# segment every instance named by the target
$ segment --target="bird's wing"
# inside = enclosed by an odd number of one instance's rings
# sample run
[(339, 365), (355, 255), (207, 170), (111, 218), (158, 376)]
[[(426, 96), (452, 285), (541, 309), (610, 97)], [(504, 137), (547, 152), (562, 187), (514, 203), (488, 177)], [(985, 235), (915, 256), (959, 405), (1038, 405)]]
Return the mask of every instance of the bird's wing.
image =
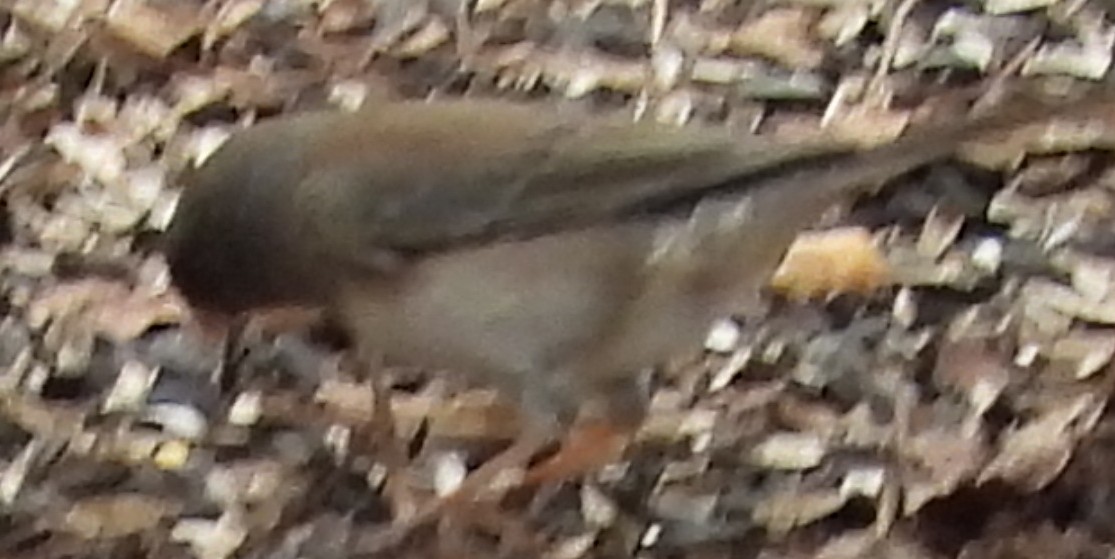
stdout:
[[(722, 130), (631, 122), (619, 117), (580, 118), (551, 108), (464, 101), (429, 105), (413, 103), (374, 110), (357, 118), (376, 119), (374, 124), (351, 128), (358, 137), (338, 138), (320, 148), (320, 159), (331, 163), (317, 166), (301, 190), (314, 198), (326, 214), (351, 223), (335, 229), (360, 233), (335, 240), (349, 250), (353, 241), (379, 249), (422, 251), (503, 235), (546, 232), (586, 224), (657, 203), (665, 203), (803, 158), (842, 150), (833, 142), (776, 143), (767, 139), (735, 137)], [(345, 185), (359, 185), (360, 194), (332, 195), (346, 190)]]

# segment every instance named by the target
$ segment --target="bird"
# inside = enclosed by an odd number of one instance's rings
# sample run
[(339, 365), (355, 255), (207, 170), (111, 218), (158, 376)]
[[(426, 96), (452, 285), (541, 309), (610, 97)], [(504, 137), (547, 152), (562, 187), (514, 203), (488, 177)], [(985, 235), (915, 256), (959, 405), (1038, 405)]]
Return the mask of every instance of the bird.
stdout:
[[(228, 317), (283, 307), (322, 308), (338, 319), (358, 348), (410, 365), (456, 372), (499, 389), (525, 412), (524, 433), (501, 464), (525, 460), (580, 419), (618, 433), (632, 433), (647, 414), (647, 394), (639, 372), (671, 358), (700, 350), (709, 325), (727, 314), (745, 314), (759, 303), (764, 283), (799, 232), (813, 225), (835, 203), (857, 197), (900, 174), (951, 155), (961, 142), (1065, 112), (1086, 110), (1093, 102), (1060, 103), (1022, 94), (979, 116), (952, 118), (917, 129), (886, 145), (864, 150), (827, 138), (792, 141), (734, 134), (712, 125), (673, 126), (616, 115), (586, 114), (543, 103), (470, 98), (376, 102), (351, 112), (322, 110), (275, 117), (236, 132), (199, 167), (186, 175), (178, 207), (165, 236), (164, 250), (173, 284), (199, 314)], [(593, 465), (591, 447), (556, 455), (534, 479), (573, 475)], [(1085, 99), (1107, 101), (1106, 92)]]

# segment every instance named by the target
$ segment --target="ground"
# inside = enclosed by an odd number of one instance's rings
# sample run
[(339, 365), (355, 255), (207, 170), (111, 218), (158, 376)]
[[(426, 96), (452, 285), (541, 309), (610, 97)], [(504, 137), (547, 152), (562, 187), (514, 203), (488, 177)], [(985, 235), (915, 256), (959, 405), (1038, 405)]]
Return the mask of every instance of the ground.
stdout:
[[(465, 513), (481, 527), (443, 521), (382, 552), (381, 536), (400, 512), (385, 495), (383, 449), (377, 445), (371, 385), (340, 340), (311, 328), (249, 331), (231, 370), (221, 370), (221, 344), (192, 336), (190, 313), (170, 285), (157, 243), (174, 210), (183, 175), (237, 128), (278, 114), (325, 107), (341, 110), (392, 98), (478, 96), (563, 104), (683, 125), (691, 120), (781, 139), (827, 135), (872, 146), (918, 130), (935, 101), (959, 91), (978, 91), (990, 102), (1019, 83), (1104, 88), (1115, 40), (1106, 2), (1067, 0), (789, 0), (782, 2), (711, 0), (2, 0), (0, 170), (3, 245), (0, 251), (0, 502), (0, 554), (4, 557), (491, 557), (787, 558), (1106, 557), (1115, 552), (1115, 424), (1106, 409), (1115, 373), (1115, 243), (1112, 153), (1115, 126), (1103, 111), (1033, 126), (959, 149), (957, 157), (901, 177), (803, 236), (764, 298), (770, 308), (716, 325), (702, 355), (680, 355), (655, 373), (652, 412), (621, 462), (572, 481), (513, 491), (498, 504), (478, 504)], [(516, 433), (513, 414), (488, 387), (465, 384), (456, 374), (385, 368), (398, 439), (407, 445), (416, 500), (452, 485)]]

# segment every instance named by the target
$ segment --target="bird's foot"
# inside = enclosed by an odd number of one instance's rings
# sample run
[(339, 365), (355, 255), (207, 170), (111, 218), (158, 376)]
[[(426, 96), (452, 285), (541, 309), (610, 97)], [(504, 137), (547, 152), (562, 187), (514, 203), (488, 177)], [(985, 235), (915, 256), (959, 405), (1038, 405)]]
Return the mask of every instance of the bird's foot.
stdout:
[[(494, 537), (498, 542), (497, 547), (491, 551), (491, 555), (501, 557), (537, 557), (542, 555), (543, 539), (522, 515), (504, 510), (498, 501), (473, 502), (467, 504), (463, 503), (454, 506), (439, 517), (437, 524), (439, 547), (448, 552), (447, 557), (459, 557), (463, 549), (477, 549), (478, 544), (491, 546), (490, 542)], [(483, 539), (479, 541), (473, 538), (479, 534)]]
[(526, 472), (521, 485), (533, 485), (564, 481), (592, 472), (619, 459), (626, 448), (629, 438), (625, 433), (604, 421), (595, 421), (582, 424), (574, 428), (565, 439), (557, 452)]
[(523, 484), (524, 471), (531, 458), (546, 445), (548, 438), (539, 436), (523, 436), (506, 449), (468, 475), (456, 490), (449, 494), (435, 498), (405, 517), (396, 515), (394, 523), (383, 532), (364, 542), (360, 551), (366, 553), (380, 553), (398, 546), (417, 530), (433, 522), (448, 526), (463, 524), (477, 526), (483, 519), (497, 518), (506, 523), (508, 519), (492, 508), (508, 491)]
[(365, 552), (381, 552), (399, 545), (418, 529), (432, 522), (438, 522), (441, 527), (470, 527), (482, 529), (514, 539), (513, 545), (532, 545), (536, 543), (526, 528), (498, 508), (498, 502), (512, 489), (568, 480), (590, 472), (617, 459), (625, 449), (628, 438), (623, 432), (604, 422), (581, 424), (571, 432), (557, 452), (532, 468), (526, 469), (530, 461), (549, 442), (549, 437), (538, 434), (525, 434), (508, 448), (470, 474), (453, 493), (434, 499), (408, 517), (396, 517), (395, 524), (363, 546)]

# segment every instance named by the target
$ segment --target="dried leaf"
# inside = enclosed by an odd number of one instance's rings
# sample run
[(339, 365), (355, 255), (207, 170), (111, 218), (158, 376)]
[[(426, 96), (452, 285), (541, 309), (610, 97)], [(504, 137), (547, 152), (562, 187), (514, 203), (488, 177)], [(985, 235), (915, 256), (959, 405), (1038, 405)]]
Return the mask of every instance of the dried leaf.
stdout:
[(842, 228), (821, 232), (800, 234), (789, 249), (783, 261), (772, 277), (771, 288), (785, 293), (790, 299), (803, 300), (819, 296), (829, 296), (848, 292), (867, 293), (889, 283), (892, 276), (888, 262), (882, 255), (867, 230), (860, 228)]
[(106, 17), (106, 21), (108, 30), (143, 53), (156, 58), (166, 58), (174, 49), (202, 31), (200, 15), (190, 3), (181, 2), (169, 3), (162, 3), (156, 7), (145, 0), (115, 0)]
[(1072, 455), (1075, 441), (1091, 430), (1103, 412), (1105, 402), (1089, 394), (1085, 394), (1074, 398), (1069, 398), (1030, 421), (1005, 433), (1000, 442), (998, 453), (980, 474), (979, 481), (983, 483), (991, 480), (1000, 479), (1017, 486), (1028, 492), (1036, 491), (1046, 486), (1064, 469)]
[(775, 533), (785, 533), (794, 528), (809, 524), (834, 513), (843, 507), (847, 498), (836, 490), (797, 493), (793, 492), (781, 493), (771, 496), (757, 504), (752, 513), (752, 520)]
[(121, 343), (133, 340), (154, 326), (181, 323), (186, 312), (186, 306), (178, 297), (168, 293), (152, 293), (139, 289), (132, 289), (122, 283), (98, 279), (84, 279), (51, 287), (38, 294), (32, 302), (28, 310), (29, 322), (36, 327), (41, 327), (50, 321), (59, 320), (73, 321), (86, 327), (92, 332), (116, 343)]
[(814, 43), (809, 29), (815, 24), (815, 15), (809, 11), (798, 8), (776, 8), (765, 13), (758, 18), (746, 22), (732, 34), (728, 44), (728, 50), (736, 54), (761, 56), (791, 68), (813, 69), (818, 67), (824, 59), (824, 51)]
[(176, 515), (182, 506), (167, 499), (136, 493), (121, 493), (117, 494), (92, 496), (79, 501), (66, 513), (61, 528), (84, 539), (117, 538), (152, 529), (160, 523), (163, 518)]
[(216, 521), (200, 519), (182, 519), (173, 528), (171, 534), (172, 541), (187, 543), (197, 559), (229, 559), (245, 541), (248, 535), (248, 530), (239, 514), (227, 512)]
[(750, 461), (767, 469), (792, 470), (801, 470), (813, 468), (819, 465), (827, 453), (827, 443), (815, 433), (775, 433), (756, 445), (750, 452)]

